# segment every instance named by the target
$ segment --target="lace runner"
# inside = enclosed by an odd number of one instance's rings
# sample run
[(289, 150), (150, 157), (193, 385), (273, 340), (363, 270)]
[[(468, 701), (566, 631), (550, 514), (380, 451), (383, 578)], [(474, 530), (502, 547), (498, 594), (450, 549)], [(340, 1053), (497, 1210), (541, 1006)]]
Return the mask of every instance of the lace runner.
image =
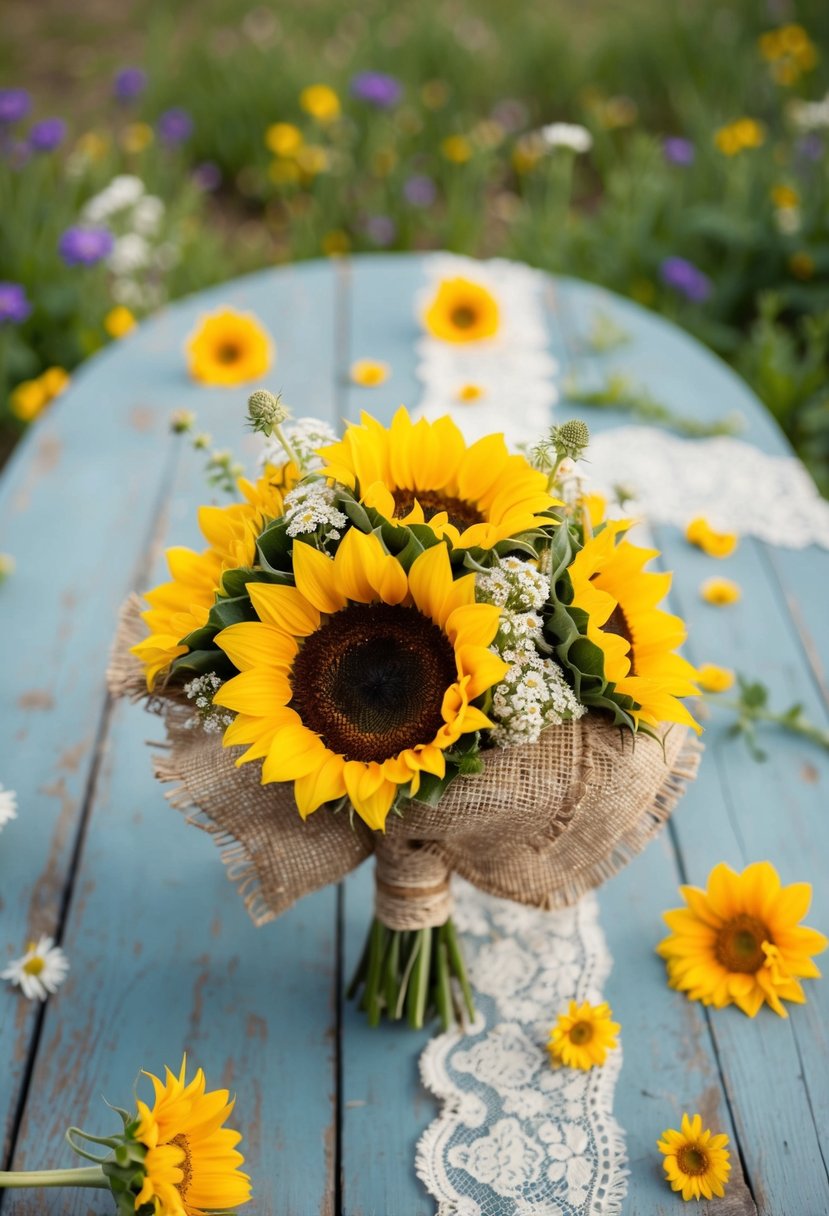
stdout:
[(604, 1067), (586, 1072), (552, 1067), (545, 1047), (554, 1016), (572, 999), (598, 1001), (611, 961), (599, 923), (597, 901), (591, 894), (573, 908), (548, 913), (489, 896), (456, 878), (454, 886), (456, 922), (462, 934), (479, 1016), (468, 1033), (450, 1032), (433, 1039), (420, 1057), (424, 1084), (443, 1102), (443, 1112), (423, 1135), (418, 1146), (416, 1172), (438, 1203), (438, 1216), (618, 1216), (627, 1192), (623, 1135), (611, 1113), (614, 1088), (621, 1065), (621, 1049), (610, 1054)]
[(695, 516), (704, 515), (713, 526), (725, 531), (754, 536), (774, 545), (799, 549), (814, 543), (829, 549), (829, 502), (821, 497), (808, 471), (796, 457), (770, 456), (750, 444), (734, 438), (684, 439), (654, 428), (631, 426), (602, 432), (591, 439), (587, 472), (591, 486), (607, 491), (621, 484), (635, 496), (626, 509), (627, 514), (641, 514), (651, 521), (671, 523), (683, 528)]

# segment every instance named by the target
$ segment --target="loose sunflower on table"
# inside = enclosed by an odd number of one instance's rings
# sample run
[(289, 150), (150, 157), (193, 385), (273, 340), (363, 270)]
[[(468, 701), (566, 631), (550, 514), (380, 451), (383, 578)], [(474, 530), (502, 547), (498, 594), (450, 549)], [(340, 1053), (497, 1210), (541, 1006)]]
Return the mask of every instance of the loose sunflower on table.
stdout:
[(576, 464), (589, 439), (583, 423), (556, 427), (530, 456), (511, 452), (501, 434), (468, 445), (451, 418), (415, 421), (401, 408), (388, 426), (365, 414), (339, 437), (313, 419), (290, 424), (280, 400), (261, 390), (249, 399), (250, 421), (265, 436), (264, 473), (257, 483), (239, 482), (243, 502), (200, 511), (207, 551), (170, 550), (171, 580), (126, 607), (111, 672), (113, 691), (146, 697), (164, 715), (170, 747), (156, 774), (178, 784), (171, 801), (198, 810), (199, 821), (216, 835), (256, 924), (271, 920), (305, 893), (337, 880), (375, 853), (375, 919), (353, 984), (373, 1024), (384, 1014), (419, 1026), (433, 1009), (445, 1023), (472, 1013), (471, 995), (452, 918), (450, 876), (454, 871), (491, 893), (547, 908), (573, 902), (641, 848), (669, 813), (698, 760), (697, 725), (682, 700), (696, 692), (693, 667), (676, 652), (686, 636), (683, 621), (661, 608), (671, 577), (645, 569), (656, 553), (629, 541), (630, 521), (607, 520), (599, 500), (582, 495)]

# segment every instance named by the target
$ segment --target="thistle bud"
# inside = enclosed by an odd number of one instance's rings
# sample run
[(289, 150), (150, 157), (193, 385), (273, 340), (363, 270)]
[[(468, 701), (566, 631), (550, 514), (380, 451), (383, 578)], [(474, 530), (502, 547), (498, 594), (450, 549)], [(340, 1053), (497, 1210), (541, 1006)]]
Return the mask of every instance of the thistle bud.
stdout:
[(574, 460), (578, 460), (588, 445), (590, 440), (589, 428), (582, 420), (572, 419), (557, 427), (552, 428), (551, 437), (551, 442), (559, 456), (559, 460), (567, 458)]
[(267, 390), (261, 389), (251, 394), (248, 400), (248, 418), (251, 426), (254, 430), (268, 436), (272, 431), (289, 417), (289, 411), (282, 403), (279, 395), (276, 396)]

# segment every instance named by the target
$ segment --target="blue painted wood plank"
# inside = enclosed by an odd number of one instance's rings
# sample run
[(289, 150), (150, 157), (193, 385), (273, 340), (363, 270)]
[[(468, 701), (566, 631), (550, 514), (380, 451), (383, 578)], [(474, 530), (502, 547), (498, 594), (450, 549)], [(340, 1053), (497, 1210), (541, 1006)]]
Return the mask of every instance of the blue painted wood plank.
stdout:
[[(713, 1011), (710, 1018), (752, 1187), (762, 1212), (823, 1211), (829, 1203), (829, 1189), (819, 1141), (829, 1122), (826, 1102), (829, 1091), (825, 984), (810, 984), (808, 1006), (793, 1009), (791, 1021), (783, 1022), (766, 1010), (752, 1022), (735, 1010)], [(679, 807), (672, 824), (686, 880), (702, 884), (711, 866), (721, 859), (738, 866), (767, 857), (776, 862), (784, 881), (809, 880), (815, 884), (815, 906), (809, 921), (822, 928), (829, 924), (825, 877), (828, 839), (824, 791), (829, 772), (826, 756), (809, 745), (778, 734), (763, 737), (771, 760), (761, 767), (741, 744), (725, 738), (723, 715), (715, 711), (706, 736), (708, 751), (696, 786)], [(801, 699), (813, 719), (825, 722), (825, 710), (810, 674), (792, 616), (772, 571), (781, 553), (769, 559), (765, 546), (749, 539), (728, 562), (718, 563), (688, 546), (675, 529), (659, 528), (656, 535), (667, 566), (675, 571), (673, 601), (690, 626), (689, 654), (695, 662), (710, 661), (735, 667), (766, 682), (778, 705)], [(754, 419), (760, 407), (723, 377), (719, 391), (710, 391), (717, 362), (694, 344), (671, 344), (666, 361), (664, 328), (633, 306), (613, 304), (608, 311), (632, 332), (627, 357), (634, 368), (650, 367), (646, 384), (655, 395), (689, 411), (694, 397), (673, 396), (677, 385), (705, 386), (699, 409), (709, 409), (714, 400), (723, 415), (739, 400), (753, 441), (771, 452), (786, 453), (786, 443), (765, 418)], [(707, 606), (698, 595), (699, 584), (713, 573), (730, 575), (743, 586), (743, 602), (726, 610)], [(572, 294), (581, 310), (577, 327), (585, 327), (590, 309), (582, 286), (563, 285), (559, 293), (566, 310)], [(813, 579), (826, 583), (829, 555), (812, 549), (808, 560)], [(608, 424), (587, 410), (584, 415), (597, 430)], [(773, 1119), (768, 1094), (774, 1094)]]
[[(333, 1211), (335, 1126), (336, 894), (325, 892), (269, 930), (254, 931), (209, 839), (185, 826), (154, 781), (145, 737), (159, 738), (161, 725), (137, 708), (118, 707), (104, 772), (89, 821), (64, 940), (73, 966), (72, 979), (47, 1009), (16, 1162), (33, 1165), (43, 1149), (42, 1131), (55, 1132), (84, 1108), (96, 1129), (106, 1125), (98, 1094), (122, 1095), (142, 1063), (157, 1069), (188, 1045), (216, 1080), (239, 1090), (240, 1126), (247, 1129), (261, 1210), (300, 1213)], [(84, 380), (62, 413), (81, 436), (50, 501), (82, 552), (102, 543), (97, 513), (119, 514), (126, 565), (108, 595), (103, 589), (84, 603), (88, 673), (97, 691), (96, 710), (103, 706), (103, 677), (118, 604), (146, 547), (146, 530), (130, 530), (122, 516), (131, 502), (123, 469), (102, 489), (96, 511), (85, 517), (58, 492), (86, 473), (82, 457), (94, 448), (99, 401), (149, 377), (158, 414), (156, 433), (139, 454), (117, 439), (111, 447), (128, 453), (138, 489), (156, 463), (167, 412), (173, 405), (194, 408), (219, 445), (236, 445), (242, 431), (246, 390), (207, 390), (189, 384), (181, 368), (181, 345), (199, 313), (224, 302), (253, 309), (276, 335), (280, 358), (267, 383), (295, 401), (309, 400), (315, 413), (334, 418), (337, 287), (330, 266), (323, 264), (256, 276), (181, 305), (142, 330), (140, 343), (116, 349), (102, 379)], [(194, 508), (208, 497), (199, 474), (204, 458), (184, 448), (165, 506), (169, 542), (198, 544)], [(28, 875), (17, 870), (18, 857), (6, 850), (0, 860), (4, 898), (12, 872), (22, 894)], [(21, 835), (34, 859), (45, 847), (23, 805)], [(59, 725), (77, 728), (77, 700), (65, 693), (57, 700)], [(46, 1210), (23, 1193), (3, 1210)], [(7, 990), (2, 995), (3, 1015), (27, 1008)], [(16, 602), (18, 647), (27, 600)], [(4, 1078), (13, 1045), (9, 1040), (0, 1056)], [(65, 1078), (71, 1065), (79, 1087), (75, 1097)], [(97, 560), (117, 557), (115, 537)], [(69, 1210), (56, 1193), (48, 1210)], [(32, 746), (48, 749), (48, 740), (38, 733)], [(9, 586), (21, 592), (28, 585), (16, 577)], [(43, 518), (36, 523), (41, 537), (48, 532)], [(24, 480), (29, 475), (25, 459), (18, 461)]]

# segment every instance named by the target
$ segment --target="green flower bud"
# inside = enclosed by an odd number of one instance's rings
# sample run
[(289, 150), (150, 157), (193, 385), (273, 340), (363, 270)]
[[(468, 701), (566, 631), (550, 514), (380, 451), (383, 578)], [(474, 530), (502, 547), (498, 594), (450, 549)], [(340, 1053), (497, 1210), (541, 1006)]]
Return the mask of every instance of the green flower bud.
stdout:
[(173, 433), (178, 434), (189, 432), (195, 423), (196, 419), (196, 414), (192, 411), (181, 409), (173, 411), (170, 417), (170, 428)]
[(589, 428), (582, 420), (572, 419), (557, 427), (552, 428), (551, 441), (561, 459), (566, 457), (575, 460), (579, 458), (588, 445), (590, 440)]
[(276, 396), (267, 390), (260, 389), (251, 394), (248, 400), (248, 417), (250, 424), (254, 430), (269, 436), (274, 429), (289, 417), (289, 410), (282, 404), (280, 396)]

